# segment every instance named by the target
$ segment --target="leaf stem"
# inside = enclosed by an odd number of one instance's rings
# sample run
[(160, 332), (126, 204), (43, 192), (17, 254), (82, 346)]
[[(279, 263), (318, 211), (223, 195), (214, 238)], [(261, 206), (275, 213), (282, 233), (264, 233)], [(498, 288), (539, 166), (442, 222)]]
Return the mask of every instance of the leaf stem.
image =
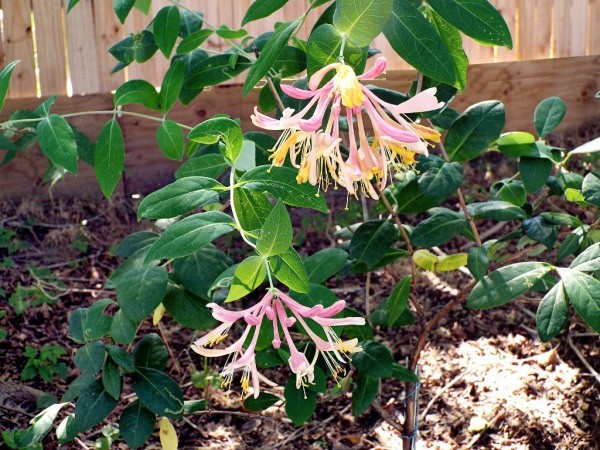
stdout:
[[(75, 117), (91, 115), (123, 115), (141, 118), (163, 123), (163, 118), (144, 114), (120, 110), (119, 111), (113, 110), (98, 110), (96, 111), (89, 111), (65, 114), (60, 115), (65, 119)], [(0, 124), (0, 128), (20, 123), (39, 122), (45, 118), (32, 118), (30, 119), (25, 119), (9, 120)], [(176, 124), (185, 130), (192, 130), (193, 127), (179, 123)]]

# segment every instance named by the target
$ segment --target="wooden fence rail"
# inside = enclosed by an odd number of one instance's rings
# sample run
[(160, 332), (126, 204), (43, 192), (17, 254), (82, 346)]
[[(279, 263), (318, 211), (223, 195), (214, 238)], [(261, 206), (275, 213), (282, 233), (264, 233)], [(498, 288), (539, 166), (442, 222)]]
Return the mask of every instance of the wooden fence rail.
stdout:
[[(473, 103), (496, 98), (505, 103), (507, 120), (505, 130), (510, 131), (533, 131), (533, 113), (538, 102), (550, 96), (557, 95), (564, 99), (567, 105), (567, 114), (557, 133), (562, 134), (577, 129), (586, 122), (600, 122), (600, 101), (594, 97), (600, 88), (600, 56), (482, 64), (469, 66), (469, 86), (451, 105), (461, 112)], [(171, 181), (179, 163), (167, 160), (158, 150), (155, 138), (157, 123), (128, 116), (120, 116), (118, 120), (123, 130), (126, 148), (126, 168), (122, 182), (115, 192), (124, 195), (149, 192)], [(169, 113), (169, 118), (193, 126), (218, 112), (241, 118), (243, 131), (255, 130), (249, 118), (258, 98), (258, 90), (253, 90), (246, 98), (242, 97), (241, 85), (219, 86), (201, 93), (187, 108), (178, 103)], [(46, 195), (47, 188), (38, 185), (48, 164), (38, 148), (34, 148), (16, 158), (0, 170), (0, 200)], [(78, 176), (67, 175), (54, 189), (55, 195), (78, 196), (101, 195), (92, 168), (80, 162)], [(53, 108), (54, 112), (63, 114), (85, 110), (112, 110), (114, 102), (110, 93), (58, 98)], [(417, 75), (414, 70), (387, 71), (386, 79), (374, 80), (374, 84), (405, 92)], [(68, 120), (94, 140), (109, 116), (94, 115), (75, 117)], [(36, 108), (40, 102), (39, 98), (8, 99), (0, 118), (1, 122), (11, 110)], [(148, 113), (144, 108), (138, 105), (127, 105), (126, 110)]]
[[(123, 71), (110, 75), (116, 61), (106, 50), (127, 35), (148, 26), (150, 19), (135, 9), (123, 27), (112, 10), (112, 0), (82, 0), (67, 16), (64, 9), (69, 0), (0, 0), (0, 28), (3, 32), (0, 44), (0, 67), (13, 60), (21, 60), (14, 73), (9, 94), (10, 98), (26, 98), (62, 94), (75, 95), (110, 92), (127, 79), (143, 78), (158, 86), (170, 62), (159, 53), (143, 66), (135, 63)], [(511, 30), (514, 42), (514, 50), (479, 45), (470, 39), (465, 39), (465, 47), (472, 63), (480, 63), (600, 54), (600, 0), (490, 0), (501, 11)], [(184, 4), (205, 14), (206, 20), (213, 24), (224, 24), (237, 29), (251, 0), (183, 0)], [(250, 34), (256, 36), (272, 28), (273, 21), (283, 21), (301, 14), (306, 6), (306, 0), (290, 0), (286, 6), (271, 18), (251, 23), (246, 26)], [(374, 44), (389, 57), (389, 69), (408, 69), (407, 65), (391, 51), (384, 37), (378, 37)], [(208, 48), (221, 51), (225, 44), (215, 37), (208, 40)], [(152, 0), (152, 13), (169, 4), (168, 0)], [(303, 29), (303, 36), (308, 35), (310, 19)], [(325, 7), (321, 7), (312, 14), (315, 19)]]

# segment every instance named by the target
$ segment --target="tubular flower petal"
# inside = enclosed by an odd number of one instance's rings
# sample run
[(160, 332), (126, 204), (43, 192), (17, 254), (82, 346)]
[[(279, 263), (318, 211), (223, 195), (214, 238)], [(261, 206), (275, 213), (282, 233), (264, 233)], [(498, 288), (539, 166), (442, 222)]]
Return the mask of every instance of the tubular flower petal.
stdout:
[[(427, 155), (429, 146), (440, 141), (440, 134), (437, 130), (414, 123), (404, 115), (436, 110), (445, 105), (436, 99), (436, 88), (427, 89), (398, 105), (384, 102), (359, 81), (379, 76), (386, 70), (387, 61), (381, 56), (367, 72), (358, 76), (350, 66), (340, 62), (330, 64), (317, 71), (310, 77), (307, 90), (282, 84), (282, 89), (289, 97), (310, 101), (299, 113), (286, 107), (280, 119), (273, 119), (258, 112), (256, 108), (252, 120), (256, 126), (269, 130), (281, 130), (282, 134), (273, 148), (271, 158), (274, 166), (282, 166), (289, 153), (292, 164), (298, 169), (297, 183), (308, 182), (325, 190), (332, 184), (344, 187), (350, 195), (356, 195), (360, 191), (375, 199), (379, 198), (372, 184), (378, 184), (382, 190), (388, 182), (390, 167), (395, 171), (408, 171), (416, 163), (416, 153)], [(349, 129), (349, 155), (344, 155), (340, 148), (341, 139), (338, 120), (343, 108)], [(368, 117), (373, 133), (372, 139), (367, 138), (364, 114)], [(334, 77), (319, 88), (325, 77), (330, 71), (335, 71)], [(325, 117), (329, 110), (329, 118), (325, 123)]]
[[(255, 351), (262, 326), (272, 326), (274, 336), (272, 344), (275, 349), (279, 349), (282, 343), (281, 332), (290, 352), (289, 365), (296, 378), (296, 388), (304, 389), (314, 382), (314, 367), (321, 354), (336, 380), (339, 373), (346, 373), (342, 364), (350, 360), (349, 355), (362, 350), (357, 339), (342, 341), (332, 327), (346, 325), (365, 325), (365, 318), (358, 317), (334, 318), (345, 308), (346, 302), (341, 299), (328, 307), (317, 305), (310, 307), (302, 305), (287, 295), (272, 288), (260, 301), (248, 309), (237, 311), (229, 311), (213, 303), (207, 305), (212, 311), (213, 317), (223, 323), (191, 344), (192, 350), (206, 357), (227, 356), (227, 361), (221, 372), (222, 386), (229, 387), (236, 372), (241, 372), (242, 397), (246, 396), (252, 386), (252, 393), (256, 399), (260, 392), (260, 380), (270, 385), (275, 385), (257, 372)], [(310, 362), (305, 353), (297, 349), (289, 329), (295, 325), (303, 327), (316, 348), (314, 358)], [(236, 323), (244, 324), (245, 328), (240, 338), (232, 344), (222, 349), (212, 348), (229, 337), (229, 330)], [(322, 328), (325, 339), (319, 337), (306, 321), (310, 320)], [(263, 324), (265, 319), (272, 324)]]

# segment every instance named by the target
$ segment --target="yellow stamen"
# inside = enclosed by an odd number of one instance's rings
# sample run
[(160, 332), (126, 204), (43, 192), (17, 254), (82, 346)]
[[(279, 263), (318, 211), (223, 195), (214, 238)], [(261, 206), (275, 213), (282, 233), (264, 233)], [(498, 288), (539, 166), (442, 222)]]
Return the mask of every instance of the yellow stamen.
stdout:
[(344, 64), (340, 64), (337, 68), (337, 73), (334, 82), (335, 90), (339, 90), (342, 100), (342, 104), (347, 107), (353, 107), (362, 105), (364, 98), (361, 86), (352, 68)]
[(418, 135), (422, 138), (430, 141), (435, 143), (439, 143), (441, 139), (441, 133), (435, 129), (418, 124), (411, 124), (411, 126)]

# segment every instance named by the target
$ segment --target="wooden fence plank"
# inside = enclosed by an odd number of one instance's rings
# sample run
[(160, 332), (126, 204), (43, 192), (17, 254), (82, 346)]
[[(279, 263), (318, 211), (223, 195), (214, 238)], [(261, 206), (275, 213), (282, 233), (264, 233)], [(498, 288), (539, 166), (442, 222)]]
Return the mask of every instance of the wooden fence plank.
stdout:
[(589, 34), (588, 38), (589, 42), (589, 55), (596, 55), (600, 54), (600, 26), (597, 25), (600, 24), (600, 0), (590, 0), (590, 15), (589, 26), (588, 30)]
[(535, 59), (539, 57), (537, 51), (536, 40), (537, 36), (536, 29), (537, 22), (536, 11), (536, 4), (535, 0), (517, 0), (518, 18), (518, 40), (517, 59), (522, 60)]
[[(516, 21), (517, 11), (517, 6), (516, 1), (496, 0), (492, 0), (492, 4), (500, 11), (510, 31), (513, 42), (513, 49), (509, 49), (505, 47), (497, 47), (495, 54), (495, 61), (509, 61), (515, 59), (517, 50), (519, 47), (519, 43), (517, 35)], [(471, 62), (475, 64), (475, 61)]]
[[(570, 23), (570, 45), (569, 56), (582, 56), (586, 55), (588, 20), (588, 4), (589, 0), (572, 0)], [(595, 24), (597, 27), (599, 24)]]
[(552, 0), (536, 0), (536, 15), (537, 19), (536, 26), (536, 42), (538, 58), (549, 58), (551, 50), (552, 24), (553, 20), (552, 13)]
[(125, 71), (120, 71), (111, 75), (112, 68), (117, 64), (117, 60), (107, 51), (123, 38), (122, 33), (122, 27), (113, 9), (112, 2), (100, 0), (93, 0), (93, 10), (96, 52), (101, 92), (109, 92), (115, 89), (125, 81)]
[(569, 56), (571, 35), (570, 31), (571, 27), (571, 2), (562, 0), (554, 0), (554, 22), (553, 51), (553, 57), (564, 57)]
[(20, 62), (15, 68), (12, 75), (9, 96), (14, 98), (25, 97), (35, 97), (37, 93), (34, 52), (33, 33), (31, 19), (31, 10), (30, 3), (26, 1), (2, 0), (1, 5), (3, 12), (4, 33), (3, 36), (6, 63), (16, 60), (20, 60)]
[[(91, 0), (82, 0), (66, 15), (66, 28), (69, 68), (69, 72), (74, 95), (96, 93), (101, 91), (101, 84), (98, 61), (95, 42), (96, 37), (94, 25), (93, 5)], [(63, 7), (66, 7), (68, 2), (63, 0)]]
[(63, 22), (63, 14), (61, 0), (32, 0), (34, 19), (39, 71), (39, 80), (41, 95), (46, 96), (55, 94), (62, 95), (67, 94), (67, 69)]

